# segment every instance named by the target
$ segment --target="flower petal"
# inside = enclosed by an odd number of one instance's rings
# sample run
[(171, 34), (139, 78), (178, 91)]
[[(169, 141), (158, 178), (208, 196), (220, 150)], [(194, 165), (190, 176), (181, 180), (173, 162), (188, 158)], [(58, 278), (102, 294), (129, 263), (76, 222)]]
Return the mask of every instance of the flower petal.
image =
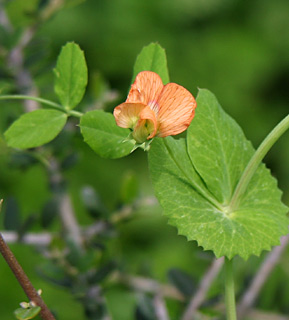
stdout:
[(194, 116), (196, 106), (196, 102), (194, 98), (190, 92), (183, 87), (174, 83), (170, 83), (165, 85), (163, 89), (157, 102), (159, 105), (158, 124), (159, 122), (158, 132), (157, 136), (161, 137), (165, 137), (171, 135), (176, 135), (186, 130), (190, 124)]
[(135, 103), (142, 103), (150, 106), (154, 104), (159, 96), (164, 86), (161, 79), (159, 75), (153, 72), (149, 71), (143, 71), (138, 74), (133, 84), (132, 85), (126, 101), (126, 102), (130, 103), (134, 102)]
[(123, 103), (115, 107), (113, 114), (115, 118), (116, 122), (119, 127), (126, 128), (131, 128), (133, 129), (137, 123), (139, 119), (141, 111), (147, 107), (147, 106), (141, 103)]

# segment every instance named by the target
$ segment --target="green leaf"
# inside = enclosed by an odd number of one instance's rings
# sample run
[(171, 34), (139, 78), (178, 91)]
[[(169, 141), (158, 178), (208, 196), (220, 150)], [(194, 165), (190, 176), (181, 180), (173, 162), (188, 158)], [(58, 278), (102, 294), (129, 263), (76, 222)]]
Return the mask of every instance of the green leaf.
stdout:
[(46, 202), (42, 210), (40, 217), (40, 221), (41, 225), (43, 228), (47, 228), (50, 227), (55, 220), (58, 215), (59, 209), (59, 204), (55, 197), (53, 197)]
[(99, 110), (95, 110), (85, 113), (82, 117), (80, 123), (81, 132), (84, 138), (84, 141), (99, 155), (105, 158), (109, 158), (113, 159), (123, 157), (127, 155), (132, 151), (134, 147), (134, 143), (131, 141), (123, 141), (130, 135), (130, 130), (118, 127), (112, 114), (108, 113)]
[(187, 132), (188, 152), (197, 172), (199, 173), (209, 190), (221, 204), (229, 205), (232, 194), (241, 175), (244, 169), (254, 152), (252, 145), (245, 137), (243, 132), (239, 126), (229, 115), (225, 113), (212, 93), (204, 89), (199, 91), (197, 98), (197, 104), (196, 115), (191, 124)]
[(22, 320), (27, 320), (35, 318), (39, 313), (41, 310), (42, 309), (38, 306), (33, 306), (35, 307), (23, 308), (19, 308), (14, 311), (14, 313), (17, 319)]
[(190, 240), (195, 240), (206, 250), (212, 250), (217, 257), (226, 256), (230, 259), (237, 254), (246, 260), (252, 254), (259, 256), (262, 250), (270, 250), (272, 246), (280, 244), (280, 237), (288, 233), (288, 220), (286, 216), (288, 209), (281, 201), (281, 193), (277, 186), (276, 180), (271, 176), (269, 171), (262, 163), (252, 178), (245, 193), (240, 200), (239, 207), (234, 210), (230, 209), (230, 202), (234, 189), (254, 151), (253, 147), (246, 139), (237, 123), (222, 110), (215, 97), (208, 90), (200, 90), (197, 100), (197, 106), (196, 115), (187, 133), (187, 142), (183, 139), (175, 140), (170, 137), (163, 139), (157, 138), (154, 142), (149, 153), (149, 162), (152, 179), (157, 196), (171, 224), (177, 227), (179, 234), (186, 236)]
[(87, 83), (87, 68), (85, 58), (83, 52), (77, 44), (73, 43), (67, 43), (62, 49), (60, 54), (58, 58), (56, 68), (54, 69), (55, 77), (55, 84), (54, 86), (55, 92), (59, 98), (60, 101), (63, 106), (68, 109), (72, 109), (77, 106), (82, 99), (84, 94)]
[(67, 118), (66, 114), (62, 112), (54, 110), (43, 109), (39, 109), (23, 115), (12, 124), (4, 134), (8, 145), (11, 147), (22, 149), (37, 147), (47, 143), (52, 140), (57, 136), (64, 126), (66, 122)]
[(137, 57), (134, 67), (133, 78), (133, 82), (138, 73), (142, 71), (152, 71), (156, 73), (161, 77), (164, 84), (167, 84), (169, 81), (169, 76), (168, 72), (166, 55), (165, 51), (159, 44), (155, 43), (151, 43), (151, 44), (143, 48), (139, 55)]

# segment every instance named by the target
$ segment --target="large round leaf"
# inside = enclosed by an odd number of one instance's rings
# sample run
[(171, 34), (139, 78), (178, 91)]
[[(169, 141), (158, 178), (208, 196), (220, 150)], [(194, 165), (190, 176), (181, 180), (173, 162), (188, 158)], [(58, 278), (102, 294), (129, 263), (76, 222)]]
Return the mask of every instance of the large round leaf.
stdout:
[(237, 208), (231, 208), (230, 203), (234, 190), (249, 160), (254, 153), (254, 149), (246, 139), (237, 123), (222, 110), (215, 97), (206, 90), (200, 90), (197, 100), (198, 105), (196, 115), (187, 134), (187, 142), (183, 139), (175, 140), (170, 137), (163, 139), (155, 139), (149, 154), (150, 171), (157, 196), (169, 219), (169, 223), (177, 227), (179, 234), (186, 236), (190, 240), (195, 240), (206, 250), (212, 250), (217, 257), (224, 256), (231, 258), (237, 254), (246, 260), (252, 254), (259, 256), (262, 250), (270, 250), (272, 246), (280, 244), (279, 238), (288, 232), (288, 220), (286, 216), (288, 209), (281, 201), (281, 191), (277, 188), (277, 183), (264, 164), (260, 164), (241, 199)]

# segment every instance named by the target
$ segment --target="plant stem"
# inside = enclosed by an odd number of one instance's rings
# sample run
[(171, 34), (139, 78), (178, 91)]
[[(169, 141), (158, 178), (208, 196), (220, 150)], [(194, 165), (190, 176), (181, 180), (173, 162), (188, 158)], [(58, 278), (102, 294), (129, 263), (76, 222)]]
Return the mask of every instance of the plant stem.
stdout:
[(182, 320), (191, 320), (196, 318), (196, 315), (197, 311), (205, 300), (208, 292), (213, 282), (219, 273), (221, 269), (224, 264), (224, 257), (222, 257), (218, 259), (214, 259), (211, 265), (203, 276), (200, 282), (198, 290), (194, 293), (181, 319)]
[(53, 109), (60, 111), (69, 115), (74, 116), (80, 118), (83, 114), (80, 112), (73, 110), (69, 110), (54, 102), (49, 100), (38, 97), (23, 95), (0, 95), (0, 100), (9, 100), (13, 99), (20, 100), (32, 100), (46, 105)]
[(233, 266), (233, 260), (229, 260), (226, 256), (225, 261), (225, 298), (226, 306), (227, 320), (237, 320), (236, 311), (235, 295), (234, 291), (234, 287)]
[(259, 165), (267, 153), (270, 149), (275, 143), (289, 128), (289, 115), (287, 115), (267, 136), (260, 145), (252, 157), (244, 171), (241, 177), (233, 195), (230, 206), (233, 212), (238, 206), (241, 197), (245, 191), (251, 179)]
[[(0, 251), (19, 283), (22, 287), (26, 295), (30, 301), (32, 301), (41, 308), (40, 314), (43, 320), (56, 320), (46, 305), (31, 283), (29, 279), (15, 257), (3, 238), (0, 232)], [(1, 208), (2, 201), (1, 199), (0, 204)]]
[(31, 100), (36, 101), (40, 103), (42, 103), (60, 111), (65, 112), (65, 110), (58, 104), (52, 101), (38, 97), (23, 95), (0, 95), (0, 100), (10, 100), (14, 99), (19, 100)]

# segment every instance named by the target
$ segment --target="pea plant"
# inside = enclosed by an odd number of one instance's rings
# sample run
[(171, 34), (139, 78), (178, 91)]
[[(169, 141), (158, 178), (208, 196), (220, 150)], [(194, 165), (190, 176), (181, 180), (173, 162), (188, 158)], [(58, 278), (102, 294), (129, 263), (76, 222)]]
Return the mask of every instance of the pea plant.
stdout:
[[(147, 153), (149, 170), (155, 194), (169, 223), (177, 229), (179, 234), (186, 237), (188, 241), (196, 241), (199, 247), (212, 252), (219, 261), (224, 257), (225, 273), (224, 281), (225, 293), (226, 319), (231, 320), (237, 319), (234, 286), (234, 274), (233, 263), (237, 255), (246, 261), (251, 255), (259, 256), (262, 252), (280, 244), (280, 238), (288, 233), (288, 207), (282, 203), (276, 180), (262, 162), (263, 158), (274, 144), (289, 127), (289, 116), (283, 119), (268, 135), (256, 151), (246, 138), (240, 126), (222, 108), (216, 97), (208, 89), (199, 89), (196, 99), (190, 92), (180, 85), (170, 82), (165, 51), (157, 44), (153, 43), (143, 48), (136, 60), (133, 70), (132, 81), (126, 101), (115, 107), (113, 114), (102, 110), (93, 110), (82, 112), (76, 110), (85, 93), (88, 79), (88, 74), (84, 53), (77, 44), (71, 42), (63, 46), (54, 69), (54, 90), (57, 100), (52, 100), (34, 95), (18, 94), (0, 94), (1, 103), (10, 100), (35, 101), (40, 104), (41, 108), (25, 113), (13, 122), (4, 134), (6, 144), (10, 148), (35, 153), (58, 136), (69, 122), (79, 129), (83, 140), (94, 152), (104, 158), (113, 159), (127, 157), (138, 148)], [(17, 319), (30, 319), (40, 312), (42, 319), (55, 319), (53, 315), (34, 288), (2, 237), (0, 243), (2, 254), (20, 282), (30, 301), (17, 311)], [(78, 253), (75, 263), (89, 263), (92, 249), (88, 247), (84, 252), (82, 240), (70, 241), (68, 236), (68, 243), (71, 250)], [(104, 319), (105, 305), (96, 300), (88, 299), (85, 305), (86, 314), (93, 319)], [(60, 182), (56, 182), (55, 197), (65, 197)], [(78, 279), (73, 288), (74, 292), (83, 289), (84, 283), (80, 284)], [(90, 278), (98, 279), (105, 276), (98, 273), (89, 274)], [(189, 309), (183, 319), (195, 319)], [(47, 165), (45, 158), (38, 155), (43, 163)], [(169, 319), (164, 316), (158, 319)], [(47, 166), (51, 171), (51, 163)]]

